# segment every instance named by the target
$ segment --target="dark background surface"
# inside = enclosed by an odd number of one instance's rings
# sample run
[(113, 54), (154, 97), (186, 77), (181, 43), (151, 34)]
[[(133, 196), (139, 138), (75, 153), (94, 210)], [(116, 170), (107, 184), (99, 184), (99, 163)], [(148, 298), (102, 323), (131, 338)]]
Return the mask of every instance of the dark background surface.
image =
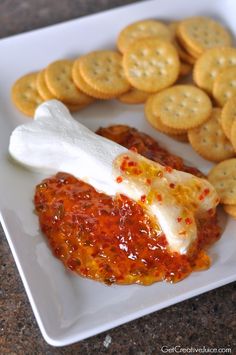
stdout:
[[(232, 354), (236, 354), (236, 283), (228, 285), (134, 321), (81, 342), (64, 348), (54, 348), (44, 342), (37, 325), (4, 234), (0, 226), (0, 354), (22, 354), (26, 355), (39, 354), (131, 354), (139, 355), (161, 354), (161, 346), (204, 347), (231, 347)], [(0, 37), (4, 37), (68, 20), (122, 5), (137, 2), (130, 0), (29, 0), (0, 0)]]

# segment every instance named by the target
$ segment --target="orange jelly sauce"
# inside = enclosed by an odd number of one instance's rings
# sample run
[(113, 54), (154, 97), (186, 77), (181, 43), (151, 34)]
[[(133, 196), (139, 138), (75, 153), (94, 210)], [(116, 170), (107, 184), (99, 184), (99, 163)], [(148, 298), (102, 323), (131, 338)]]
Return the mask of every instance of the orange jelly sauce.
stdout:
[[(216, 216), (210, 216), (206, 219), (200, 221), (198, 231), (198, 240), (193, 252), (188, 256), (169, 252), (165, 236), (158, 230), (144, 210), (139, 204), (124, 196), (111, 197), (97, 191), (91, 186), (66, 173), (59, 173), (54, 176), (45, 180), (36, 187), (34, 202), (42, 231), (46, 236), (55, 256), (59, 258), (67, 268), (85, 277), (111, 284), (125, 284), (138, 283), (144, 285), (148, 285), (161, 280), (176, 282), (186, 277), (194, 270), (206, 269), (209, 265), (209, 258), (203, 250), (219, 238), (221, 230), (217, 224)], [(171, 156), (173, 161), (175, 157), (166, 152), (169, 157), (167, 166), (170, 166)], [(155, 155), (158, 151), (158, 144), (155, 148)], [(162, 155), (164, 149), (160, 148)], [(136, 135), (140, 134), (135, 129)]]

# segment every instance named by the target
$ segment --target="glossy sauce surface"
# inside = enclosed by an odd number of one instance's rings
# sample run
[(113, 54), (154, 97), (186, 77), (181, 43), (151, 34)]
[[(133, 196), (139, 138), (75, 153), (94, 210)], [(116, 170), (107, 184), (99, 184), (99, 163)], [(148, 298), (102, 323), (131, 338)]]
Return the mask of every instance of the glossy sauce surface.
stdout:
[[(209, 258), (203, 250), (219, 238), (220, 232), (215, 216), (210, 216), (205, 220), (200, 221), (198, 231), (198, 241), (190, 257), (176, 253), (169, 253), (166, 247), (166, 241), (165, 237), (154, 223), (145, 213), (141, 205), (124, 196), (111, 197), (98, 192), (91, 186), (66, 173), (58, 173), (57, 175), (45, 180), (36, 187), (35, 200), (35, 205), (42, 231), (46, 236), (55, 256), (62, 260), (65, 266), (83, 276), (110, 284), (114, 283), (121, 284), (137, 283), (147, 285), (160, 280), (176, 282), (186, 277), (195, 269), (206, 269), (209, 265)], [(126, 141), (126, 146), (136, 146), (140, 153), (147, 146), (145, 140), (151, 141), (154, 148), (146, 150), (158, 160), (158, 150), (162, 164), (174, 167), (183, 165), (182, 159), (171, 155), (158, 146), (151, 138), (136, 131), (124, 126), (115, 126), (98, 132), (105, 136), (113, 130), (113, 141), (114, 139), (114, 130), (118, 134), (122, 129), (131, 134)]]

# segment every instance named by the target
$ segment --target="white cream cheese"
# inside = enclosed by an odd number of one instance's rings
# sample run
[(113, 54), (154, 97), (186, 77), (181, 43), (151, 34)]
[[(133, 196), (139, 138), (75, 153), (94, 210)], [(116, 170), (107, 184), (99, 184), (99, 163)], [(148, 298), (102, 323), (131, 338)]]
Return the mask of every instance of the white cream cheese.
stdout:
[[(190, 174), (174, 170), (170, 173), (162, 166), (128, 150), (116, 143), (97, 135), (72, 118), (67, 108), (57, 100), (51, 100), (40, 105), (36, 111), (34, 120), (15, 129), (10, 137), (9, 153), (17, 162), (26, 166), (31, 169), (46, 171), (52, 173), (60, 171), (69, 173), (90, 184), (96, 189), (109, 195), (114, 195), (121, 193), (136, 201), (140, 201), (142, 197), (154, 194), (154, 198), (148, 203), (143, 204), (147, 211), (156, 218), (159, 225), (166, 236), (170, 250), (178, 252), (182, 254), (187, 253), (192, 244), (197, 239), (197, 229), (195, 219), (197, 215), (206, 213), (217, 205), (217, 195), (214, 189), (206, 180), (198, 178)], [(144, 172), (139, 176), (130, 175), (127, 171), (123, 172), (120, 168), (120, 163), (125, 155), (144, 168)], [(152, 185), (147, 185), (144, 180), (150, 177), (150, 171), (162, 171), (162, 180), (152, 174)], [(199, 201), (198, 197), (205, 189), (209, 190), (203, 201)], [(163, 200), (159, 201), (155, 198), (157, 192), (163, 195)], [(122, 174), (122, 182), (118, 183), (116, 178)], [(170, 188), (170, 184), (174, 184), (177, 190)], [(181, 198), (184, 193), (187, 198)]]

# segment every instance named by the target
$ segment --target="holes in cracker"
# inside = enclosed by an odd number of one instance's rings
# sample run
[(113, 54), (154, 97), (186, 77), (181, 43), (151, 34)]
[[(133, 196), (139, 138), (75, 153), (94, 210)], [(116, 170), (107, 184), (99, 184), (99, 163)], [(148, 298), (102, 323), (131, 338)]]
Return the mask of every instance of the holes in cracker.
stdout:
[(147, 49), (143, 49), (140, 51), (140, 55), (144, 57), (148, 55), (149, 54), (149, 50)]
[(161, 49), (157, 49), (156, 52), (156, 53), (158, 56), (162, 56), (163, 54), (163, 49), (159, 48)]
[(231, 59), (230, 58), (228, 62), (230, 63), (228, 64), (235, 65), (236, 63), (236, 58), (232, 58)]
[(146, 28), (145, 24), (139, 24), (137, 27), (139, 30), (144, 31)]
[(142, 72), (140, 70), (136, 69), (130, 69), (129, 71), (129, 75), (132, 77), (142, 77)]
[(215, 70), (214, 72), (210, 72), (210, 77), (214, 79), (215, 78), (217, 74)]
[(236, 87), (236, 80), (232, 80), (230, 83), (231, 88), (232, 87)]
[(187, 98), (191, 95), (188, 93), (183, 93), (183, 95), (186, 99)]
[(222, 65), (224, 65), (226, 60), (225, 57), (220, 57), (222, 58), (218, 58), (217, 63), (217, 64), (221, 66)]

